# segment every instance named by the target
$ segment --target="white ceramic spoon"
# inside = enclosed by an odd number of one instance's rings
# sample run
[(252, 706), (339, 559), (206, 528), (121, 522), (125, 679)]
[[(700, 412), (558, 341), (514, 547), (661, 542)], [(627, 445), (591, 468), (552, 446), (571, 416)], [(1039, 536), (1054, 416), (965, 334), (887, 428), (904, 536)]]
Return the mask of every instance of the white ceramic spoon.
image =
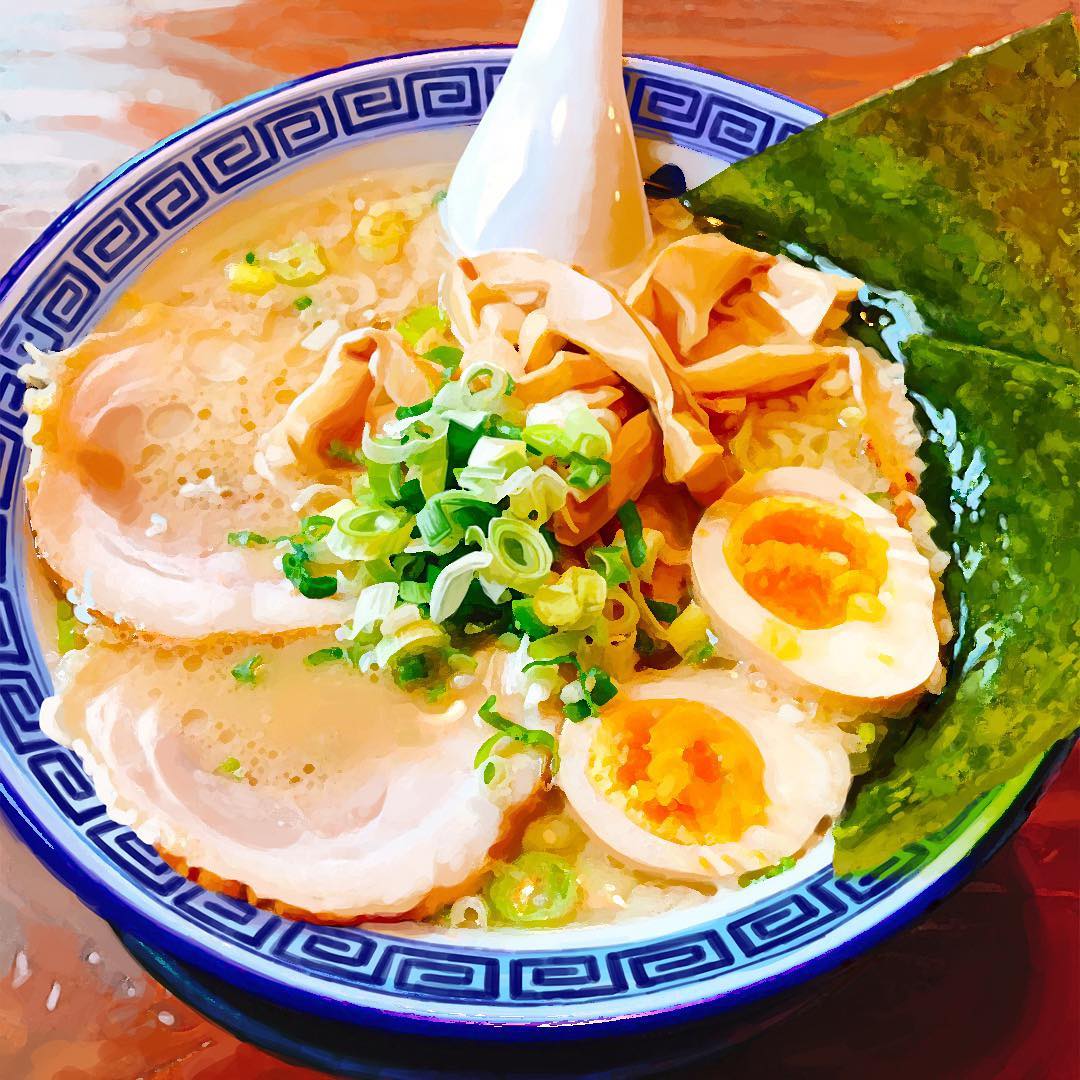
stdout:
[(463, 255), (510, 248), (532, 250), (601, 275), (626, 265), (643, 253), (652, 235), (623, 81), (622, 36), (623, 0), (535, 0), (516, 52), (492, 102), (456, 168), (441, 214), (452, 244)]

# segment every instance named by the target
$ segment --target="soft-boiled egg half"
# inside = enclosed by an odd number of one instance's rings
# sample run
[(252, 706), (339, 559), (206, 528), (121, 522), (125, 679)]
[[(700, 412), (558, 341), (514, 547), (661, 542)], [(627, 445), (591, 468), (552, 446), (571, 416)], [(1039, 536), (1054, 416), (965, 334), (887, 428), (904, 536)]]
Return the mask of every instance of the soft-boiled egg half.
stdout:
[(926, 684), (939, 663), (939, 639), (933, 612), (935, 587), (928, 562), (892, 513), (828, 470), (790, 466), (745, 477), (707, 510), (696, 530), (691, 550), (695, 597), (707, 613), (717, 634), (779, 681), (860, 699), (891, 699), (910, 694)]
[(759, 701), (727, 671), (705, 670), (657, 676), (625, 685), (617, 699), (597, 717), (563, 727), (560, 742), (561, 765), (555, 779), (584, 827), (625, 859), (649, 870), (688, 879), (715, 880), (767, 868), (805, 849), (842, 809), (852, 776), (838, 730), (827, 725), (784, 719), (767, 698)]

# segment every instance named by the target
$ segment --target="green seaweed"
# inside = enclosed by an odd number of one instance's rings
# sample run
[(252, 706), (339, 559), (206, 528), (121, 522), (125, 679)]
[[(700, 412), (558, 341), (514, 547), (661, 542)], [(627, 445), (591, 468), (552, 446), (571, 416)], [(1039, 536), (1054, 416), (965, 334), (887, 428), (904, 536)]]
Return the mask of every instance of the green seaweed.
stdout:
[(756, 247), (752, 234), (763, 233), (805, 245), (877, 285), (909, 292), (932, 328), (942, 336), (1080, 368), (1080, 134), (1080, 51), (1072, 16), (1065, 14), (827, 119), (759, 155), (738, 163), (686, 196), (685, 203), (696, 213), (720, 219)]
[(918, 336), (906, 342), (908, 389), (922, 414), (927, 464), (922, 493), (939, 524), (938, 542), (954, 559), (945, 577), (946, 597), (957, 624), (946, 690), (920, 707), (913, 733), (879, 775), (868, 777), (836, 832), (836, 869), (845, 872), (877, 866), (902, 846), (948, 825), (977, 796), (1015, 775), (1077, 726), (1080, 697), (1080, 622), (1074, 589), (1080, 577), (1080, 378), (1072, 371), (1000, 352)]

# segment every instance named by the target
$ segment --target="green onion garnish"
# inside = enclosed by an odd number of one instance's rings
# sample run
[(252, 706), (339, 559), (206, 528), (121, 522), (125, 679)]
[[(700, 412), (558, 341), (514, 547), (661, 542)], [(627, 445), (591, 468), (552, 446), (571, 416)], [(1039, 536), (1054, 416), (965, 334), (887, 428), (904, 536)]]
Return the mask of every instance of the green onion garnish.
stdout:
[(304, 597), (318, 599), (331, 597), (337, 592), (338, 584), (336, 576), (313, 576), (308, 569), (310, 555), (303, 546), (293, 543), (294, 550), (282, 556), (282, 570), (284, 575)]
[(430, 672), (428, 660), (423, 654), (409, 656), (400, 661), (393, 669), (394, 678), (396, 683), (403, 688), (429, 677)]
[(567, 481), (571, 486), (579, 490), (590, 491), (603, 485), (609, 481), (611, 473), (611, 466), (606, 460), (599, 458), (587, 458), (575, 452), (570, 455), (569, 466)]
[(245, 256), (245, 262), (250, 265), (254, 265), (257, 261), (255, 251), (248, 251)]
[(230, 532), (227, 537), (227, 542), (233, 546), (244, 547), (263, 546), (272, 542), (266, 537), (250, 530), (241, 530), (236, 532)]
[(630, 581), (630, 571), (626, 564), (626, 550), (621, 546), (616, 545), (608, 547), (594, 547), (587, 552), (587, 560), (590, 567), (598, 572), (603, 576), (609, 587), (616, 587)]
[(301, 530), (304, 540), (311, 542), (316, 542), (323, 539), (330, 531), (334, 524), (333, 518), (322, 515), (311, 515), (301, 520)]
[(446, 199), (449, 191), (442, 189), (437, 191), (432, 198), (432, 205), (437, 206)]
[(514, 622), (520, 630), (534, 640), (545, 637), (552, 633), (552, 629), (537, 618), (532, 599), (519, 599), (512, 602), (512, 611)]
[(303, 311), (312, 306), (313, 302), (312, 297), (305, 295), (294, 299), (294, 305), (298, 311)]
[(568, 720), (574, 723), (578, 723), (594, 715), (594, 713), (588, 701), (581, 700), (564, 704), (563, 711)]
[(464, 355), (461, 349), (451, 346), (438, 346), (423, 354), (423, 358), (441, 365), (450, 374), (456, 371)]
[(215, 774), (229, 777), (235, 780), (241, 779), (237, 774), (241, 768), (241, 763), (236, 757), (229, 757), (220, 763), (214, 770)]
[(666, 602), (654, 600), (650, 598), (645, 598), (646, 604), (658, 621), (669, 624), (675, 620), (678, 616), (679, 610), (676, 605)]
[(473, 766), (479, 768), (482, 763), (488, 759), (491, 751), (502, 736), (531, 747), (538, 747), (548, 751), (551, 756), (551, 769), (553, 774), (558, 771), (558, 749), (554, 736), (549, 732), (538, 729), (529, 729), (508, 719), (496, 710), (497, 698), (492, 694), (478, 710), (479, 717), (495, 729), (498, 734), (487, 740), (479, 749)]
[(623, 529), (628, 551), (632, 565), (636, 568), (641, 566), (647, 561), (648, 553), (643, 534), (643, 527), (640, 515), (636, 505), (633, 501), (627, 501), (617, 512), (617, 517)]
[(412, 406), (401, 406), (396, 409), (395, 413), (396, 419), (404, 419), (421, 415), (429, 411), (432, 404), (431, 398)]
[(579, 901), (579, 885), (572, 866), (562, 857), (540, 851), (529, 851), (519, 856), (512, 863), (498, 868), (487, 888), (487, 897), (496, 915), (513, 926), (548, 926), (560, 924), (571, 916)]
[(395, 328), (410, 347), (415, 347), (423, 336), (431, 330), (443, 331), (449, 326), (445, 314), (435, 305), (419, 308), (408, 314), (396, 324)]
[(328, 456), (352, 465), (361, 465), (365, 463), (359, 452), (356, 448), (351, 448), (336, 440), (331, 442), (326, 452)]
[(58, 650), (61, 655), (85, 647), (86, 641), (81, 624), (75, 616), (73, 606), (65, 600), (59, 600), (57, 604), (57, 638)]
[(609, 675), (600, 668), (594, 666), (581, 677), (580, 681), (588, 699), (594, 707), (601, 708), (612, 700), (618, 693), (617, 687)]
[(258, 670), (263, 664), (263, 659), (261, 655), (255, 654), (235, 666), (231, 670), (231, 674), (238, 683), (246, 685), (255, 685), (258, 675)]
[(407, 581), (400, 582), (399, 589), (399, 598), (403, 603), (422, 604), (430, 604), (432, 587), (428, 582)]
[(331, 662), (342, 661), (346, 659), (346, 654), (344, 649), (340, 647), (328, 647), (316, 651), (306, 656), (304, 662), (307, 666), (316, 667), (324, 665)]
[(571, 451), (570, 440), (557, 424), (538, 424), (527, 426), (523, 431), (522, 436), (530, 450), (546, 458), (551, 457), (562, 459), (568, 457)]

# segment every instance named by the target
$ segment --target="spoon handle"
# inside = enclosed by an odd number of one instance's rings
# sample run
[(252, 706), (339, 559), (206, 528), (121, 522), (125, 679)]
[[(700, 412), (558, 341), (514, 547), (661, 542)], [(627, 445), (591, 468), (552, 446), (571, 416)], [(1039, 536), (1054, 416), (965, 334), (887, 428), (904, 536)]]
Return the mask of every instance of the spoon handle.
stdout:
[(602, 275), (628, 263), (641, 254), (652, 238), (623, 80), (622, 39), (623, 0), (536, 0), (513, 58), (493, 100), (458, 165), (442, 209), (450, 239), (463, 255), (508, 248), (529, 249)]

